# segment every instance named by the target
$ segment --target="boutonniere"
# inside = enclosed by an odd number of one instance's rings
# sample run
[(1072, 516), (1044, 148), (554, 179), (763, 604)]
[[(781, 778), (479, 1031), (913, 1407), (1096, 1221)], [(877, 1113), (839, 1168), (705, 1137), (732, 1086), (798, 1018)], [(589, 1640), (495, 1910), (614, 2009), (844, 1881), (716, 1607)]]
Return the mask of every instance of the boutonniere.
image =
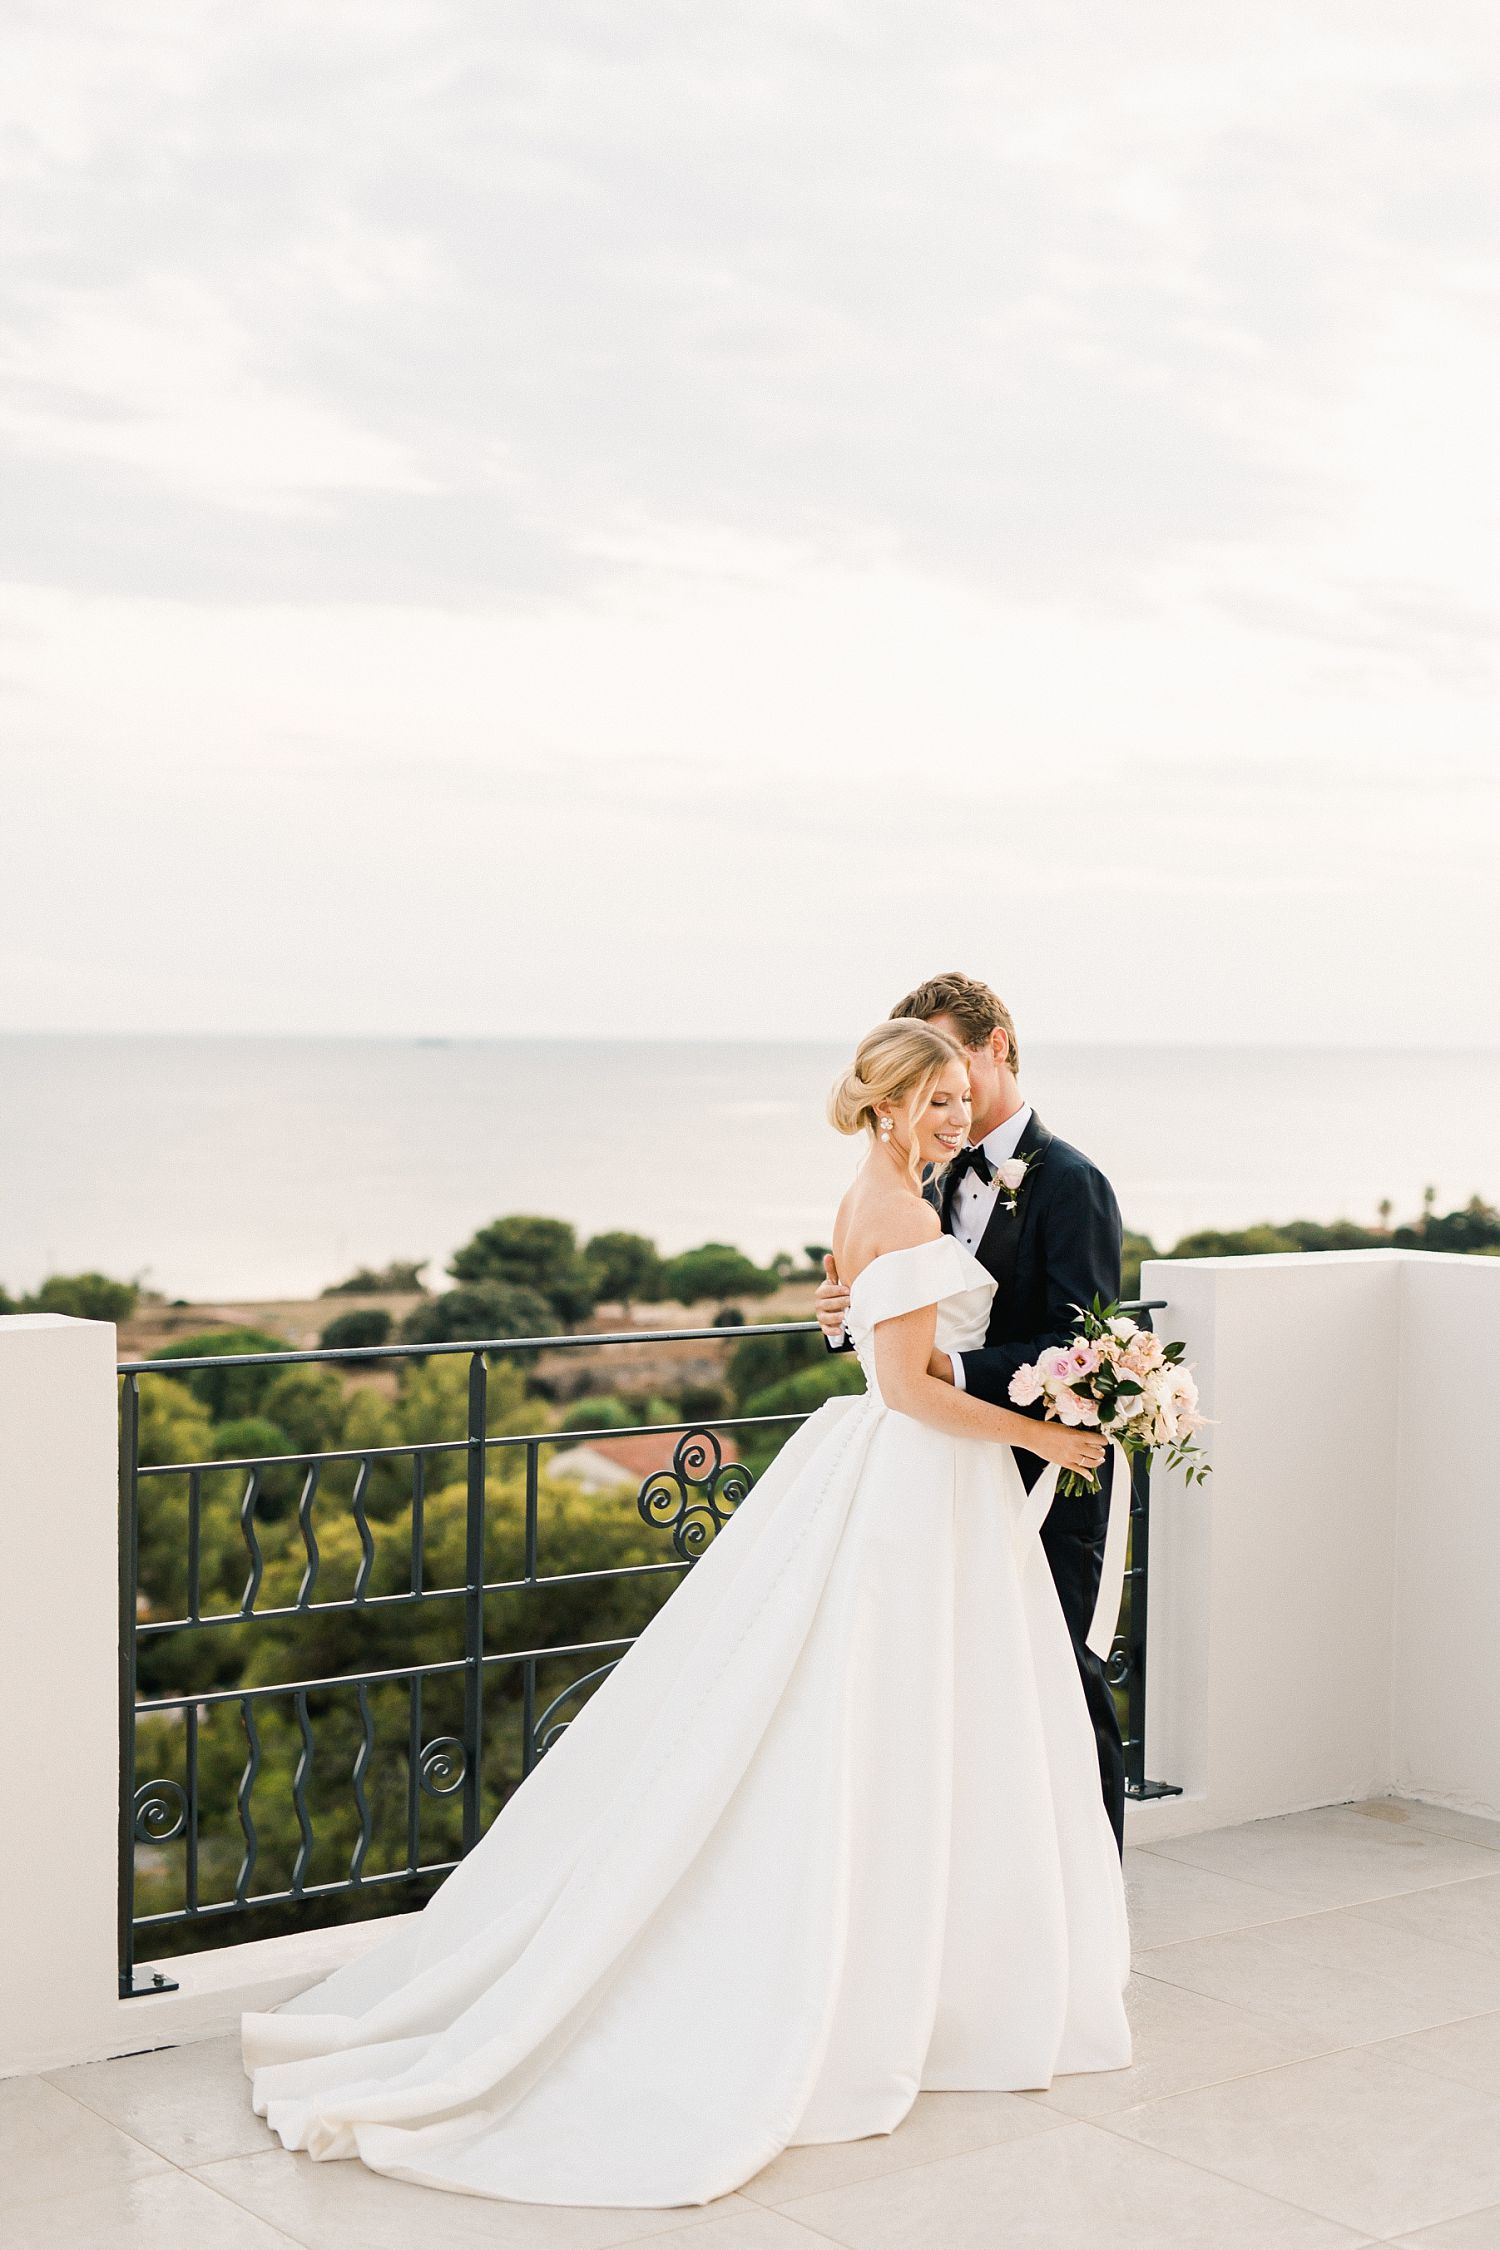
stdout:
[(1034, 1156), (1013, 1156), (993, 1165), (993, 1176), (1000, 1191), (998, 1201), (1013, 1216), (1018, 1208), (1019, 1193), (1035, 1160)]

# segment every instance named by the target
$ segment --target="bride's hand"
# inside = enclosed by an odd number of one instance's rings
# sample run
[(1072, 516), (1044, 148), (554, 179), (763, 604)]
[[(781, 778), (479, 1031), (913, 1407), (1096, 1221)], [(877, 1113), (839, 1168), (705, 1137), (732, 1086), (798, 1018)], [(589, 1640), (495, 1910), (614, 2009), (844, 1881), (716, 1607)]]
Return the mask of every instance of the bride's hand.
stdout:
[(1027, 1449), (1073, 1473), (1086, 1476), (1093, 1476), (1102, 1464), (1107, 1450), (1105, 1440), (1095, 1431), (1068, 1427), (1058, 1422), (1033, 1422), (1032, 1427), (1034, 1434), (1025, 1441)]

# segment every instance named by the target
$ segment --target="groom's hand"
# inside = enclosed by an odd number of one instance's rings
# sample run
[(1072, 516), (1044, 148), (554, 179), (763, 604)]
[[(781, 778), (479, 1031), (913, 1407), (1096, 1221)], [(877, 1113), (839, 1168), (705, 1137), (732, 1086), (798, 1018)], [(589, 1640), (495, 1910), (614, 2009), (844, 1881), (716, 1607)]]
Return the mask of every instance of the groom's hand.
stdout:
[(955, 1379), (951, 1354), (946, 1351), (934, 1350), (929, 1360), (928, 1369), (929, 1376), (945, 1383), (953, 1384)]
[(815, 1293), (814, 1306), (815, 1316), (828, 1342), (834, 1344), (842, 1342), (849, 1300), (849, 1290), (838, 1280), (835, 1262), (831, 1255), (825, 1254), (823, 1261), (825, 1278)]

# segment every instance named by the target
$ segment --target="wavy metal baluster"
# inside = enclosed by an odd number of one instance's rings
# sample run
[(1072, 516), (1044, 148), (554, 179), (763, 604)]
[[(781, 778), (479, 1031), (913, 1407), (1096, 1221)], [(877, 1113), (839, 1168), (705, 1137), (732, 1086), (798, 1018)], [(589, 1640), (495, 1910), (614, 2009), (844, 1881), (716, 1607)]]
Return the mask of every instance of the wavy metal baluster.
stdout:
[(374, 1725), (365, 1684), (361, 1682), (356, 1691), (362, 1727), (362, 1736), (352, 1772), (352, 1787), (360, 1822), (360, 1832), (350, 1860), (349, 1880), (355, 1884), (361, 1880), (364, 1861), (372, 1838), (373, 1821), (364, 1786), (364, 1780), (373, 1754), (374, 1740)]
[(318, 1487), (321, 1463), (313, 1460), (308, 1466), (298, 1508), (298, 1522), (305, 1549), (306, 1563), (296, 1600), (298, 1610), (305, 1610), (308, 1606), (320, 1570), (320, 1553), (312, 1521), (312, 1513)]
[(255, 1600), (264, 1575), (264, 1559), (255, 1522), (255, 1510), (263, 1474), (258, 1464), (248, 1474), (240, 1509), (240, 1526), (250, 1560), (250, 1573), (240, 1602), (240, 1615), (247, 1617), (252, 1614)]
[(298, 1690), (294, 1699), (301, 1740), (301, 1746), (293, 1778), (293, 1801), (301, 1839), (293, 1870), (290, 1888), (293, 1898), (302, 1896), (313, 1847), (313, 1831), (307, 1807), (306, 1784), (313, 1763), (314, 1747), (305, 1691)]
[(354, 1484), (351, 1505), (362, 1548), (362, 1556), (353, 1591), (353, 1601), (362, 1605), (366, 1597), (375, 1558), (375, 1547), (365, 1508), (365, 1495), (374, 1469), (369, 1455), (361, 1459)]
[(240, 1699), (241, 1717), (247, 1739), (248, 1753), (237, 1791), (237, 1806), (245, 1847), (235, 1884), (236, 1905), (244, 1907), (258, 1854), (258, 1836), (251, 1808), (252, 1794), (262, 1761), (261, 1746), (252, 1703), (247, 1696)]

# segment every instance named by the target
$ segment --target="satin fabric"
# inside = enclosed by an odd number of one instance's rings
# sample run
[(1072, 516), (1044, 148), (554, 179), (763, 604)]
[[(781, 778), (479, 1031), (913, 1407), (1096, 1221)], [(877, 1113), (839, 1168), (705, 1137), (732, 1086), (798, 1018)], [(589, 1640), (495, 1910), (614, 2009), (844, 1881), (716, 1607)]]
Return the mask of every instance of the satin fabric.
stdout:
[(1036, 2088), (1063, 2072), (1119, 2069), (1131, 2056), (1122, 1996), (1130, 1951), (1119, 1860), (1099, 1794), (1093, 1735), (1066, 1625), (1011, 1453), (1001, 1445), (953, 1439), (884, 1407), (875, 1377), (873, 1335), (878, 1321), (935, 1302), (943, 1349), (983, 1337), (993, 1285), (972, 1255), (948, 1238), (878, 1259), (855, 1282), (850, 1321), (870, 1390), (828, 1403), (802, 1426), (657, 1617), (420, 1916), (275, 2015), (246, 2016), (242, 2035), (255, 2106), (287, 2146), (432, 2186), (527, 2202), (648, 2207), (704, 2203), (743, 2184), (787, 2146), (891, 2132), (922, 2088)]

